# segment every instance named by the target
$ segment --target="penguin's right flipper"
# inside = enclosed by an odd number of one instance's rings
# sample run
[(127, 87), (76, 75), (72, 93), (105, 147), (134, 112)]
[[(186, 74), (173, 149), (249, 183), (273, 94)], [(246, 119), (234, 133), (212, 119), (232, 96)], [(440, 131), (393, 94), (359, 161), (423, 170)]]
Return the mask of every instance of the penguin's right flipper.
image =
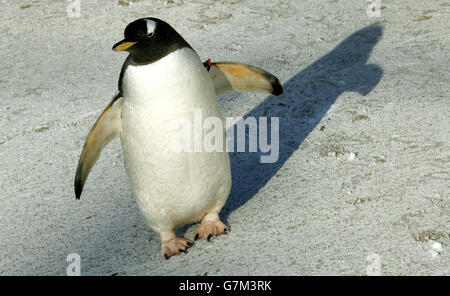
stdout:
[(277, 96), (281, 95), (283, 91), (282, 87), (278, 79), (273, 75), (259, 68), (249, 65), (231, 62), (220, 62), (212, 63), (208, 60), (204, 64), (208, 70), (212, 78), (217, 95), (233, 90), (245, 92), (250, 91), (270, 93)]
[(85, 141), (81, 155), (79, 160), (74, 183), (76, 199), (80, 199), (84, 184), (88, 176), (91, 169), (94, 165), (98, 158), (102, 149), (107, 144), (121, 132), (122, 125), (121, 121), (122, 99), (121, 91), (119, 92), (108, 105), (101, 114), (91, 129)]

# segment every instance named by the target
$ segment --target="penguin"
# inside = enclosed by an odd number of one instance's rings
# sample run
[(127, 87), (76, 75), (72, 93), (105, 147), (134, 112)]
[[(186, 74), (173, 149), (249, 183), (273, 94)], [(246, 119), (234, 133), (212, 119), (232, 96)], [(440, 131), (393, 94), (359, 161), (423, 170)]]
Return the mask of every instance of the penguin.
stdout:
[(167, 259), (174, 255), (184, 253), (194, 244), (192, 240), (175, 235), (174, 229), (190, 223), (201, 221), (194, 235), (194, 239), (210, 239), (218, 235), (227, 233), (228, 228), (220, 219), (219, 214), (227, 199), (231, 188), (231, 173), (229, 156), (224, 146), (222, 151), (205, 152), (174, 151), (171, 141), (177, 132), (171, 123), (181, 118), (193, 118), (194, 112), (201, 110), (203, 118), (217, 117), (223, 120), (222, 112), (218, 103), (217, 96), (228, 91), (249, 91), (264, 92), (279, 96), (283, 91), (279, 80), (271, 74), (254, 66), (230, 62), (219, 62), (213, 63), (209, 60), (203, 63), (195, 51), (175, 29), (161, 19), (148, 17), (136, 20), (127, 25), (124, 32), (125, 38), (114, 45), (112, 50), (129, 52), (119, 74), (118, 91), (93, 125), (86, 139), (79, 159), (74, 182), (76, 200), (80, 198), (86, 179), (105, 145), (119, 134), (123, 152), (125, 168), (138, 206), (149, 227), (160, 234), (161, 244), (161, 256)]

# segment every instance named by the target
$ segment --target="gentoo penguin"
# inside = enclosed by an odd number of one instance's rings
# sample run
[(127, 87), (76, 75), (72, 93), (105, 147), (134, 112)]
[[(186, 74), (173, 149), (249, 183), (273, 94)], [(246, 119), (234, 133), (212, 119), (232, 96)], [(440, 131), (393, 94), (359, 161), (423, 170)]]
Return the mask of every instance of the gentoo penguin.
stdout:
[(80, 198), (83, 187), (89, 173), (104, 146), (120, 132), (125, 166), (138, 206), (150, 228), (160, 233), (161, 243), (161, 255), (167, 259), (173, 255), (184, 252), (193, 245), (192, 241), (175, 235), (174, 229), (189, 223), (202, 220), (193, 238), (210, 238), (227, 232), (227, 228), (218, 215), (227, 200), (231, 186), (231, 177), (229, 156), (225, 148), (221, 151), (207, 152), (182, 152), (174, 150), (171, 141), (177, 131), (171, 123), (181, 118), (193, 118), (194, 112), (202, 111), (202, 118), (213, 117), (223, 118), (216, 96), (229, 90), (267, 92), (279, 96), (282, 92), (282, 87), (276, 77), (256, 67), (230, 62), (213, 63), (209, 61), (202, 63), (198, 55), (188, 43), (168, 24), (160, 19), (148, 17), (136, 20), (127, 26), (124, 33), (126, 38), (112, 46), (114, 51), (125, 51), (129, 53), (121, 70), (118, 85), (118, 92), (97, 120), (87, 136), (78, 164), (75, 179), (75, 189), (76, 199)]

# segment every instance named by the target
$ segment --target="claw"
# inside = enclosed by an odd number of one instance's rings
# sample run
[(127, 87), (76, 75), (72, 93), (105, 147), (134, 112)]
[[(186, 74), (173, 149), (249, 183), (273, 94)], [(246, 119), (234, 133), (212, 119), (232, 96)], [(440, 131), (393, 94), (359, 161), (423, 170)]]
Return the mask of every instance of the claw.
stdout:
[(161, 253), (163, 257), (167, 260), (168, 259), (172, 256), (175, 255), (179, 255), (182, 253), (187, 253), (187, 249), (193, 245), (193, 243), (185, 238), (179, 237), (174, 236), (173, 238), (162, 240), (161, 249)]
[(220, 219), (216, 212), (212, 212), (207, 214), (203, 217), (202, 221), (195, 233), (194, 240), (206, 238), (208, 242), (214, 237), (224, 233), (225, 235), (228, 231), (228, 230), (224, 223)]

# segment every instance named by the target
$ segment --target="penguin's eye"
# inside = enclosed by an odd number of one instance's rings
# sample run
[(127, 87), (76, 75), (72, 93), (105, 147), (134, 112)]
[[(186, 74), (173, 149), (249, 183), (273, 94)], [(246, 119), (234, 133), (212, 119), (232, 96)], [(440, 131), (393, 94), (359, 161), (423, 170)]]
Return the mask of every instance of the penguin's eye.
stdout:
[(152, 32), (148, 34), (147, 33), (146, 38), (148, 38), (148, 39), (152, 37), (153, 37), (154, 33)]

